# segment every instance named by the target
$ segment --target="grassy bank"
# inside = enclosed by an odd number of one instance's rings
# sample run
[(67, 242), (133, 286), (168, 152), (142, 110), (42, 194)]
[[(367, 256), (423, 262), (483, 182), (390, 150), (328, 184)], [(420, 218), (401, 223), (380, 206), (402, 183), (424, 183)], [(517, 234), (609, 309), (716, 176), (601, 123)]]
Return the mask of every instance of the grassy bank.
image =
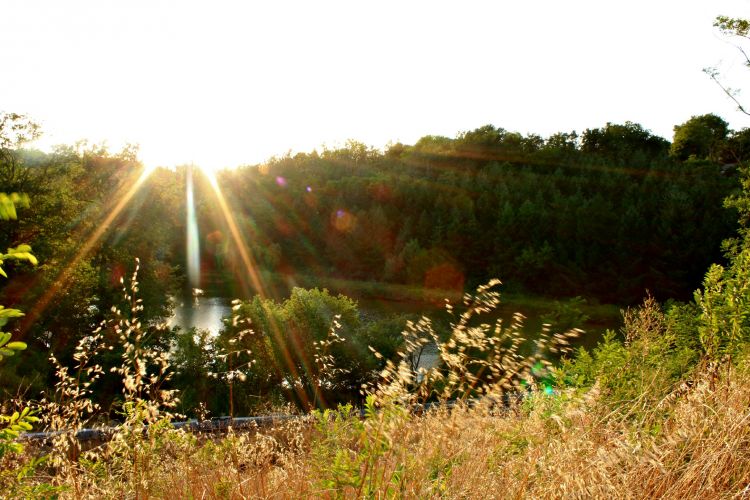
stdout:
[[(143, 442), (140, 470), (116, 471), (90, 462), (77, 472), (81, 497), (110, 498), (137, 496), (159, 498), (485, 498), (718, 498), (743, 497), (750, 482), (750, 430), (743, 423), (750, 400), (750, 380), (746, 373), (734, 373), (711, 390), (706, 383), (676, 402), (657, 410), (645, 411), (640, 400), (619, 408), (617, 416), (598, 390), (555, 398), (539, 395), (501, 414), (488, 408), (462, 408), (420, 416), (379, 414), (364, 421), (338, 414), (324, 421), (300, 423), (269, 433), (228, 437), (219, 441), (203, 440), (174, 431)], [(72, 476), (55, 478), (68, 488), (65, 496), (76, 497)]]

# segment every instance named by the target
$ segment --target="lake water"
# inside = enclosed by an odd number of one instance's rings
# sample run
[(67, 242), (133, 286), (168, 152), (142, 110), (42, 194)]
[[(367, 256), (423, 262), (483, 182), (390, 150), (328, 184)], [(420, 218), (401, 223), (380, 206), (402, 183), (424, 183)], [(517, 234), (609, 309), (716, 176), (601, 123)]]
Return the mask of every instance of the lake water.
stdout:
[(231, 305), (229, 299), (218, 297), (200, 297), (194, 300), (191, 296), (184, 298), (176, 298), (173, 315), (168, 322), (169, 327), (178, 326), (184, 330), (192, 328), (207, 330), (214, 334), (218, 334), (223, 326), (222, 319), (231, 315)]
[[(231, 317), (231, 300), (223, 297), (200, 297), (196, 299), (188, 295), (175, 298), (175, 306), (173, 315), (168, 322), (169, 327), (178, 326), (184, 330), (192, 328), (207, 330), (216, 335), (223, 327), (223, 318)], [(434, 306), (430, 307), (420, 303), (405, 301), (387, 301), (367, 300), (359, 299), (358, 304), (363, 320), (373, 319), (391, 314), (416, 313), (424, 313), (433, 318), (438, 317), (438, 309)], [(589, 333), (574, 343), (589, 348), (593, 347), (600, 338), (605, 327), (617, 327), (617, 325), (598, 325), (591, 324), (582, 326)], [(541, 330), (542, 319), (539, 312), (531, 311), (523, 311), (527, 316), (523, 330), (526, 338), (535, 338)], [(491, 323), (498, 317), (502, 317), (506, 324), (510, 323), (512, 313), (519, 310), (511, 305), (502, 304), (498, 310), (488, 315), (485, 320)], [(430, 358), (435, 353), (425, 353)]]
[[(175, 305), (172, 317), (168, 321), (168, 327), (178, 326), (185, 331), (191, 328), (208, 330), (214, 334), (218, 333), (223, 327), (222, 319), (231, 316), (231, 300), (223, 297), (202, 297), (194, 298), (187, 295), (179, 297), (174, 297)], [(424, 312), (424, 306), (420, 307), (412, 303), (406, 302), (375, 300), (358, 300), (358, 306), (363, 319), (370, 319), (392, 313)]]
[[(209, 331), (216, 336), (223, 327), (223, 319), (231, 316), (231, 305), (229, 299), (218, 297), (203, 297), (197, 298), (186, 297), (182, 298), (175, 298), (175, 305), (173, 315), (168, 322), (169, 327), (178, 326), (184, 331), (193, 328)], [(438, 353), (434, 345), (428, 345), (419, 360), (418, 366), (427, 369), (435, 365), (438, 359)]]

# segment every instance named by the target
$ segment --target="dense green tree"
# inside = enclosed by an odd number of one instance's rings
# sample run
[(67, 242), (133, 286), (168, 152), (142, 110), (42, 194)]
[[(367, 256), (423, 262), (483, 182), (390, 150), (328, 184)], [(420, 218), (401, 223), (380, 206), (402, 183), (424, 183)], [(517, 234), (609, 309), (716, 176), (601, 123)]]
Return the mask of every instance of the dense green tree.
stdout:
[(724, 142), (721, 153), (721, 161), (727, 163), (740, 163), (750, 160), (750, 128), (744, 128), (739, 131), (731, 131), (726, 141)]
[(684, 123), (674, 127), (674, 137), (670, 151), (673, 156), (683, 161), (690, 158), (707, 159), (714, 161), (718, 160), (729, 131), (728, 123), (713, 113), (698, 116), (694, 116)]
[[(220, 343), (236, 337), (237, 332), (248, 328), (253, 332), (245, 335), (237, 346), (249, 350), (254, 361), (248, 369), (244, 380), (236, 384), (235, 392), (256, 395), (282, 394), (303, 408), (334, 405), (336, 402), (357, 397), (361, 384), (368, 380), (374, 367), (374, 360), (360, 338), (360, 321), (356, 303), (343, 295), (333, 296), (326, 290), (294, 288), (288, 299), (280, 302), (257, 297), (240, 305), (234, 314), (243, 321), (234, 321), (222, 334)], [(237, 401), (237, 412), (247, 411), (250, 401)]]
[(634, 159), (639, 153), (647, 159), (658, 158), (668, 152), (669, 144), (665, 139), (654, 135), (639, 124), (627, 122), (623, 124), (607, 123), (604, 128), (586, 129), (581, 137), (581, 150), (586, 153), (593, 153), (618, 162), (628, 162)]
[[(0, 246), (8, 247), (25, 240), (35, 247), (41, 263), (37, 268), (18, 267), (18, 280), (0, 287), (0, 297), (8, 303), (27, 309), (27, 314), (17, 325), (18, 334), (33, 347), (32, 352), (51, 352), (63, 363), (68, 362), (79, 339), (90, 334), (92, 329), (120, 299), (120, 279), (130, 274), (135, 256), (143, 263), (140, 275), (140, 297), (144, 305), (144, 321), (166, 318), (170, 311), (169, 296), (174, 288), (176, 276), (169, 250), (174, 240), (183, 238), (174, 233), (176, 205), (174, 177), (156, 174), (145, 184), (138, 180), (144, 170), (131, 147), (113, 155), (101, 147), (82, 143), (74, 147), (61, 147), (47, 154), (16, 149), (5, 151), (0, 171), (4, 171), (10, 185), (26, 186), (34, 202), (26, 218), (0, 229)], [(40, 389), (50, 383), (50, 365), (44, 362), (21, 365), (14, 376)], [(7, 158), (12, 158), (13, 166), (9, 167)], [(15, 391), (16, 387), (7, 386), (6, 390)]]

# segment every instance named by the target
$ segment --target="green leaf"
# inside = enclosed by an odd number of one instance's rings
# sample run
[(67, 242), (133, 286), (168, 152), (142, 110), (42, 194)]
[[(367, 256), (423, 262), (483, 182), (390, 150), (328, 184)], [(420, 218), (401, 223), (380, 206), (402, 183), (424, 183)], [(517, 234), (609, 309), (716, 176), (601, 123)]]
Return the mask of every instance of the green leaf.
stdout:
[(38, 262), (36, 258), (31, 252), (31, 247), (26, 244), (22, 244), (14, 248), (8, 248), (7, 253), (3, 256), (6, 258), (12, 258), (18, 260), (27, 260), (35, 266)]
[(24, 313), (17, 309), (7, 308), (0, 306), (0, 327), (4, 326), (8, 321), (9, 319), (14, 318), (20, 317), (24, 315)]
[(4, 193), (0, 193), (0, 218), (7, 220), (10, 219), (16, 219), (17, 217), (15, 206), (13, 199)]
[(11, 349), (15, 351), (25, 350), (27, 348), (27, 344), (23, 342), (19, 341), (9, 342), (5, 347)]

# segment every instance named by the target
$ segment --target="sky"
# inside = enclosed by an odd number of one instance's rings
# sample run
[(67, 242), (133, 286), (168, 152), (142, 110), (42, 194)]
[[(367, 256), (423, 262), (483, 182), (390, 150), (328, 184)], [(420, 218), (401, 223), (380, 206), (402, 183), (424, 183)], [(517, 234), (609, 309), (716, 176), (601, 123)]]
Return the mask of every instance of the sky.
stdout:
[(118, 149), (125, 143), (139, 143), (141, 159), (149, 166), (195, 163), (210, 168), (259, 163), (273, 156), (343, 145), (350, 138), (381, 149), (391, 142), (413, 143), (424, 135), (448, 135), (490, 124), (523, 133), (549, 134), (633, 121), (670, 140), (674, 126), (696, 115), (712, 112), (722, 116), (736, 130), (750, 123), (701, 69), (717, 65), (729, 86), (741, 89), (749, 79), (738, 51), (711, 26), (717, 14), (750, 17), (750, 0), (633, 0), (421, 1), (213, 1), (1, 0), (0, 11), (0, 111), (25, 113), (41, 124), (45, 135), (35, 145), (43, 149), (84, 139)]

